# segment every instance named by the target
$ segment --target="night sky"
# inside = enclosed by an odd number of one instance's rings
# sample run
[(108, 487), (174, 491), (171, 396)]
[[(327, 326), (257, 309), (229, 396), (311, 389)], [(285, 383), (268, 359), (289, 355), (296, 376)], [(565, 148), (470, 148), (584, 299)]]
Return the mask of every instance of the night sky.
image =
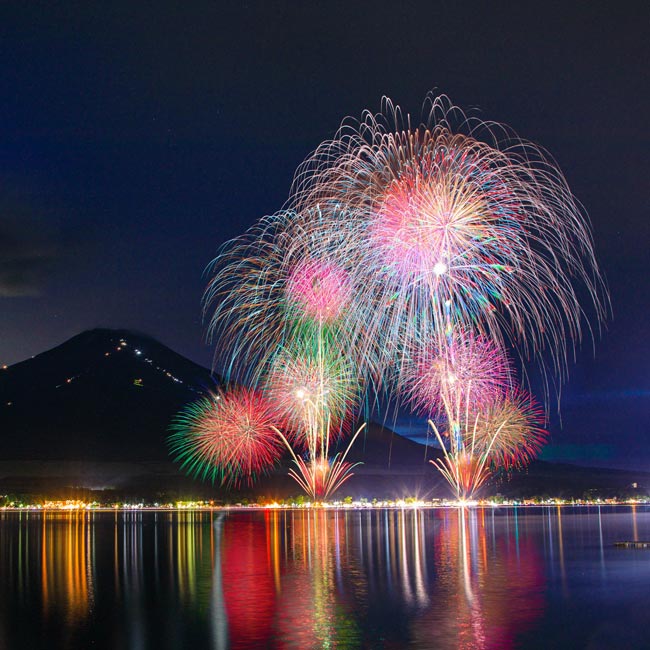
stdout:
[(613, 314), (594, 351), (586, 340), (562, 397), (563, 428), (554, 416), (546, 458), (650, 469), (650, 405), (648, 301), (649, 224), (648, 203), (649, 98), (648, 83), (650, 9), (646, 3), (448, 3), (429, 1), (417, 3), (347, 2), (79, 3), (2, 3), (0, 13), (0, 364), (11, 364), (55, 346), (83, 330), (96, 326), (138, 329), (198, 362), (210, 366), (213, 351), (203, 341), (200, 301), (206, 280), (202, 273), (221, 243), (243, 232), (260, 216), (274, 212), (286, 201), (295, 167), (323, 140), (333, 135), (343, 117), (378, 108), (384, 94), (418, 117), (425, 94), (434, 88), (477, 116), (506, 123), (520, 135), (550, 150), (591, 218), (598, 258), (610, 288)]

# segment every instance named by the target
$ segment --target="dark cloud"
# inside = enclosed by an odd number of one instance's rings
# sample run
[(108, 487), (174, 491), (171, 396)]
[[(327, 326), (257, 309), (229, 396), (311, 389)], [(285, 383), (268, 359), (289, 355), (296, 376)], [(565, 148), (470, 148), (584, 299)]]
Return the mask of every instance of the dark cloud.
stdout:
[(41, 293), (49, 276), (57, 267), (62, 257), (62, 253), (56, 237), (51, 228), (46, 226), (35, 216), (23, 212), (10, 214), (0, 206), (0, 297), (36, 296)]

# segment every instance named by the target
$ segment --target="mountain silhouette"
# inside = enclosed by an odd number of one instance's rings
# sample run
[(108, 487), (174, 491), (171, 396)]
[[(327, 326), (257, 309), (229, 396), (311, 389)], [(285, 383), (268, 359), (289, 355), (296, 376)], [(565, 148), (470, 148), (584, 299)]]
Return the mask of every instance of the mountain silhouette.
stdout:
[(1, 456), (8, 460), (160, 461), (168, 459), (166, 442), (167, 428), (175, 412), (221, 380), (206, 369), (190, 361), (149, 336), (126, 330), (94, 329), (82, 333), (50, 350), (0, 371), (0, 434), (3, 440)]

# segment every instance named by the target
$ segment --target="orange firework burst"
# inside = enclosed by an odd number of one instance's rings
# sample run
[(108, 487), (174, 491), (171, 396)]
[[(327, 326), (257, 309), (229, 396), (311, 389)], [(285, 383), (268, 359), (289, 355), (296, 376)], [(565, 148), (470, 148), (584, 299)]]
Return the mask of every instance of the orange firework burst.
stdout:
[(502, 398), (496, 400), (479, 414), (476, 426), (476, 448), (486, 452), (491, 466), (507, 468), (526, 465), (539, 454), (548, 434), (544, 428), (544, 413), (533, 397), (523, 390), (512, 390)]
[(448, 450), (438, 429), (433, 422), (429, 422), (443, 450), (444, 458), (429, 461), (437, 467), (455, 491), (457, 498), (470, 498), (498, 468), (524, 467), (539, 453), (547, 435), (543, 427), (543, 412), (531, 396), (520, 390), (513, 390), (502, 396), (495, 396), (494, 402), (479, 410), (468, 410), (456, 414), (447, 410), (449, 446)]

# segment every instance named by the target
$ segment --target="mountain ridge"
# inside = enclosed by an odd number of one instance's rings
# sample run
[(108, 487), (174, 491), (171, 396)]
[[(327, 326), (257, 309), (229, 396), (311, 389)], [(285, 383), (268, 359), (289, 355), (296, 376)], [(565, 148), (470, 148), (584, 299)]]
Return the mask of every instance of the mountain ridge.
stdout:
[(88, 459), (121, 460), (164, 460), (168, 458), (164, 441), (171, 414), (212, 386), (222, 383), (220, 378), (149, 336), (123, 329), (115, 330), (99, 328), (82, 332), (62, 344), (1, 371), (0, 376), (0, 431), (4, 434), (3, 457), (14, 460), (84, 460)]

